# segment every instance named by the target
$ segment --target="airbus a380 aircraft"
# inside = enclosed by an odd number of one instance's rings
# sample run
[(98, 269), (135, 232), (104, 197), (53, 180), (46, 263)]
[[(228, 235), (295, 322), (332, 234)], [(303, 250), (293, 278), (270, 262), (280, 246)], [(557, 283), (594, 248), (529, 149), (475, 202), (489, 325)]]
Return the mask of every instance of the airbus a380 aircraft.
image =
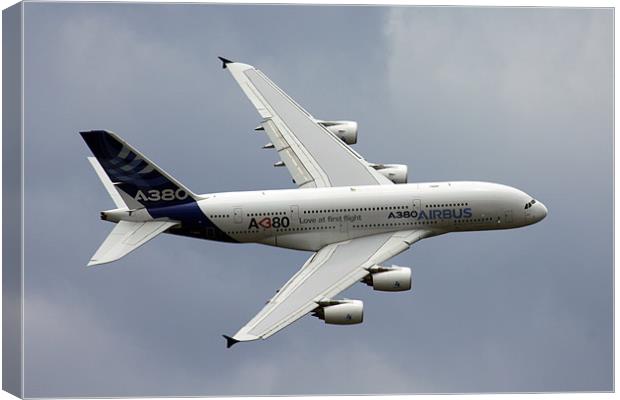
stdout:
[(101, 219), (118, 223), (89, 262), (89, 266), (115, 261), (163, 232), (203, 239), (240, 243), (256, 243), (314, 252), (301, 269), (271, 298), (258, 314), (231, 337), (225, 335), (228, 348), (237, 342), (265, 339), (307, 314), (312, 313), (330, 324), (355, 324), (363, 321), (363, 304), (360, 300), (337, 299), (338, 294), (354, 284), (361, 281), (380, 291), (402, 291), (411, 289), (411, 268), (380, 265), (422, 239), (451, 232), (508, 229), (531, 225), (543, 219), (547, 213), (545, 206), (520, 190), (500, 184), (476, 182), (407, 183), (407, 165), (369, 163), (349, 146), (357, 142), (357, 123), (348, 121), (324, 121), (316, 119), (296, 103), (261, 72), (252, 66), (220, 58), (263, 119), (257, 130), (266, 132), (271, 141), (263, 147), (276, 149), (281, 160), (274, 166), (286, 166), (298, 189), (202, 194), (195, 194), (161, 169), (114, 133), (100, 130), (80, 133), (96, 158), (88, 158), (118, 208), (101, 212)]

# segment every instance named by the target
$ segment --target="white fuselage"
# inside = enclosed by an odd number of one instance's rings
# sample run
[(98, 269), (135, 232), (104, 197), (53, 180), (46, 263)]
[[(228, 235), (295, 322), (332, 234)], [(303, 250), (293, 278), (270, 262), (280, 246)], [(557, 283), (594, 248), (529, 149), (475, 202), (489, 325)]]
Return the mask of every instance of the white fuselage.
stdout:
[(201, 210), (219, 229), (238, 242), (253, 242), (294, 249), (316, 251), (328, 244), (383, 232), (419, 229), (427, 230), (430, 236), (451, 232), (516, 228), (536, 223), (546, 216), (547, 210), (541, 202), (534, 202), (527, 209), (525, 205), (533, 201), (532, 197), (517, 189), (504, 185), (481, 182), (439, 182), (435, 183), (418, 183), (383, 186), (361, 186), (309, 189), (271, 190), (206, 194), (198, 203)]

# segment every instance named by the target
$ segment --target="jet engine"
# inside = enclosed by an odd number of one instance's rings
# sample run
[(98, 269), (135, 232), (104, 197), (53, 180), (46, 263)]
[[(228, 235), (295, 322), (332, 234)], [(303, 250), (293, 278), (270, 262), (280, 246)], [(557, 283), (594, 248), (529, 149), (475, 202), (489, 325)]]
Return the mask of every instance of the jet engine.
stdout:
[(326, 121), (318, 120), (317, 122), (324, 126), (328, 130), (334, 134), (347, 144), (352, 145), (357, 143), (358, 126), (357, 122), (353, 121)]
[(410, 290), (412, 286), (412, 273), (410, 268), (396, 266), (386, 267), (377, 265), (369, 269), (370, 274), (364, 278), (363, 282), (370, 286), (372, 286), (374, 290), (381, 291), (403, 291)]
[(396, 184), (403, 184), (407, 183), (408, 168), (407, 165), (397, 164), (371, 164), (370, 166), (376, 170), (391, 181)]
[(319, 308), (314, 310), (313, 315), (324, 321), (327, 324), (348, 325), (361, 323), (363, 320), (363, 302), (359, 300), (331, 300), (319, 303)]

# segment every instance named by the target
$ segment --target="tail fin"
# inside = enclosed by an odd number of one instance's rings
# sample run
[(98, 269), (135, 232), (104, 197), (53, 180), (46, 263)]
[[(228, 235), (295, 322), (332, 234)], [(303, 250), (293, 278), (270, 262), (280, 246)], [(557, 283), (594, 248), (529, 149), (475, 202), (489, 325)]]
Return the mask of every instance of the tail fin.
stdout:
[(91, 164), (97, 175), (115, 204), (117, 208), (136, 208), (136, 205), (141, 206), (139, 203), (135, 202), (135, 204), (129, 205), (126, 201), (132, 199), (125, 198), (124, 200), (121, 194), (109, 178), (95, 157), (88, 157), (88, 160)]
[(172, 177), (114, 133), (102, 130), (80, 132), (82, 137), (113, 184), (125, 202), (129, 205), (137, 203), (148, 208), (189, 203), (199, 198), (183, 185)]

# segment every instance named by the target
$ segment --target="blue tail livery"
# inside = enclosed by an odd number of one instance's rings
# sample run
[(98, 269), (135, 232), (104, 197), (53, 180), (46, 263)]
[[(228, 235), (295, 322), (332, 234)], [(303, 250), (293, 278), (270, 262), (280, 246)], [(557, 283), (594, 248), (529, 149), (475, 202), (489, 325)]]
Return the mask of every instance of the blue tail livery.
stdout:
[(185, 204), (196, 201), (200, 199), (187, 188), (168, 174), (130, 145), (114, 133), (103, 130), (79, 132), (101, 166), (124, 199), (129, 198), (150, 209), (158, 207)]

